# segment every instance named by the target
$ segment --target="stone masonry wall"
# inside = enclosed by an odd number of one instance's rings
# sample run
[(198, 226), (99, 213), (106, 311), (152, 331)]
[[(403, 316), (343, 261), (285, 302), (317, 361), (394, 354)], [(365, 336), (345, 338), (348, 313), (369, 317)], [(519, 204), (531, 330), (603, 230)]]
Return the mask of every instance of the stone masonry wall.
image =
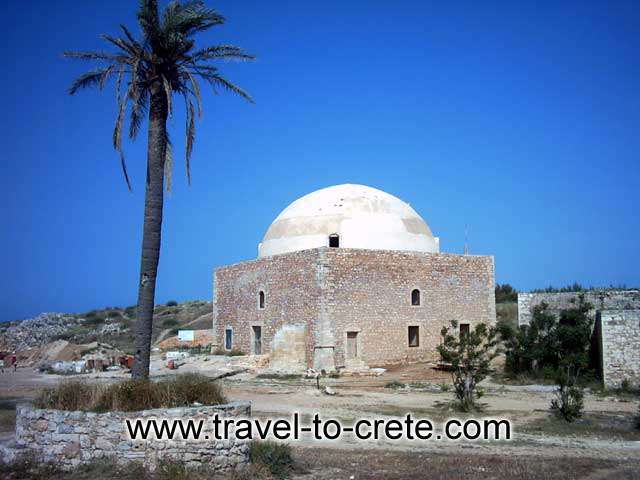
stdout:
[[(269, 354), (273, 340), (279, 330), (286, 325), (310, 326), (305, 331), (306, 340), (302, 346), (305, 350), (301, 352), (293, 352), (296, 359), (301, 353), (306, 363), (310, 365), (312, 357), (311, 325), (316, 317), (321, 292), (316, 276), (317, 250), (308, 250), (249, 261), (216, 269), (214, 275), (214, 298), (217, 311), (214, 321), (214, 333), (219, 347), (224, 347), (225, 328), (230, 327), (233, 331), (233, 348), (241, 350), (246, 353), (253, 353), (253, 326), (262, 326), (262, 354)], [(265, 300), (264, 309), (259, 308), (259, 290), (265, 291)]]
[(203, 420), (203, 435), (212, 430), (212, 420), (215, 414), (224, 417), (235, 416), (248, 418), (251, 414), (250, 402), (239, 402), (225, 405), (151, 410), (136, 412), (120, 412), (100, 413), (36, 409), (29, 405), (22, 405), (17, 408), (16, 421), (16, 442), (19, 450), (28, 450), (44, 461), (52, 461), (64, 468), (70, 468), (100, 457), (111, 457), (123, 462), (130, 461), (141, 461), (147, 466), (155, 466), (160, 459), (176, 459), (190, 466), (209, 464), (218, 470), (224, 471), (245, 465), (248, 461), (249, 442), (232, 438), (222, 441), (213, 440), (213, 433), (209, 435), (212, 440), (173, 440), (169, 441), (149, 440), (129, 440), (125, 419), (144, 418), (195, 420)]
[(548, 304), (551, 311), (557, 314), (562, 310), (568, 308), (572, 305), (571, 300), (577, 301), (578, 295), (584, 294), (585, 300), (595, 306), (590, 315), (595, 319), (595, 311), (609, 309), (609, 310), (640, 309), (640, 290), (615, 291), (611, 290), (604, 290), (600, 291), (576, 292), (542, 293), (518, 293), (518, 325), (530, 324), (533, 307), (544, 302)]
[[(481, 256), (345, 249), (328, 249), (326, 253), (326, 291), (324, 298), (328, 313), (334, 324), (336, 343), (336, 366), (346, 365), (345, 354), (347, 331), (358, 331), (358, 355), (367, 365), (372, 366), (408, 361), (437, 359), (436, 346), (440, 343), (442, 327), (449, 326), (451, 320), (470, 324), (471, 328), (478, 323), (496, 324), (493, 257)], [(408, 326), (419, 326), (419, 347), (410, 347), (408, 343)], [(411, 305), (411, 292), (420, 289), (420, 306)]]
[[(441, 329), (452, 320), (473, 325), (482, 322), (495, 325), (494, 268), (493, 257), (335, 248), (327, 247), (269, 257), (217, 269), (215, 275), (215, 298), (217, 310), (214, 326), (219, 345), (224, 345), (224, 331), (227, 326), (233, 329), (234, 347), (252, 353), (252, 325), (262, 325), (262, 353), (269, 353), (273, 339), (281, 338), (285, 325), (296, 326), (297, 332), (305, 325), (304, 344), (298, 334), (292, 348), (305, 350), (306, 366), (330, 370), (335, 366), (345, 366), (345, 348), (347, 332), (358, 332), (358, 359), (371, 366), (416, 360), (435, 359)], [(408, 347), (408, 326), (419, 326), (419, 347)], [(411, 306), (411, 290), (418, 288), (421, 293), (421, 305)], [(258, 295), (261, 288), (266, 294), (265, 309), (258, 309)], [(281, 351), (293, 359), (297, 355)]]
[(602, 310), (599, 315), (601, 337), (602, 371), (604, 384), (608, 387), (619, 387), (624, 380), (628, 380), (634, 386), (640, 386), (640, 310)]

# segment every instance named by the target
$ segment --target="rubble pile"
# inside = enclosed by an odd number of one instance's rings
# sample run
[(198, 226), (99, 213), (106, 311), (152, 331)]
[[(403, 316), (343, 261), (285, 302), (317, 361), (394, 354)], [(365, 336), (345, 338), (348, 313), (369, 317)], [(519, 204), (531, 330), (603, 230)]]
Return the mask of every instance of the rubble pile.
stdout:
[(42, 313), (34, 318), (27, 319), (0, 330), (0, 350), (10, 351), (21, 350), (33, 347), (38, 347), (50, 342), (57, 336), (63, 334), (71, 327), (80, 324), (81, 320), (69, 315), (58, 313)]

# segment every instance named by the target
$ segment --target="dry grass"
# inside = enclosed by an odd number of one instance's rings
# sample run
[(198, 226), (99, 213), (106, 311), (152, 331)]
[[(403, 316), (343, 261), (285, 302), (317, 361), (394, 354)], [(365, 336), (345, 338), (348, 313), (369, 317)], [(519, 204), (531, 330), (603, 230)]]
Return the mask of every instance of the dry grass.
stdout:
[(501, 455), (483, 455), (471, 454), (462, 449), (457, 455), (424, 454), (417, 451), (404, 452), (388, 450), (347, 450), (318, 448), (308, 449), (295, 449), (294, 458), (299, 458), (311, 472), (313, 480), (333, 480), (337, 478), (348, 478), (353, 474), (357, 480), (383, 479), (388, 480), (422, 479), (437, 480), (464, 479), (509, 480), (517, 479), (526, 480), (575, 480), (593, 478), (612, 480), (628, 480), (639, 478), (640, 468), (636, 461), (618, 462), (598, 459), (582, 458), (553, 458)]
[(107, 385), (83, 383), (77, 380), (65, 380), (55, 387), (42, 390), (34, 402), (36, 408), (101, 412), (114, 411), (135, 411), (158, 408), (167, 408), (189, 406), (198, 403), (205, 405), (215, 405), (227, 402), (220, 386), (203, 375), (188, 373), (158, 381), (144, 380), (129, 380)]

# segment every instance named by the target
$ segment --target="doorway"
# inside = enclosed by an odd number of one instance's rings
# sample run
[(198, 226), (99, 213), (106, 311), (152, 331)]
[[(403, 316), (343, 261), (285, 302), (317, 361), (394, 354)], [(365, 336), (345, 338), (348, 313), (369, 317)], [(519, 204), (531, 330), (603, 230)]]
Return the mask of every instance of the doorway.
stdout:
[(253, 340), (254, 338), (253, 353), (256, 355), (260, 355), (262, 351), (262, 345), (261, 326), (254, 326), (252, 327), (253, 331)]
[(347, 332), (347, 346), (346, 353), (348, 359), (358, 358), (358, 332)]

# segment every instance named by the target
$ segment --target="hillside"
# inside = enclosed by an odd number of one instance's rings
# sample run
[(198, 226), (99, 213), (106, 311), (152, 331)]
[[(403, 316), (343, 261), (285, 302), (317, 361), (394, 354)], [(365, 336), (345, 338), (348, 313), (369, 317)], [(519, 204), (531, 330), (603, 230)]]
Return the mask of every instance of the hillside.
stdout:
[[(66, 340), (74, 344), (85, 344), (97, 341), (108, 344), (128, 353), (132, 353), (134, 339), (132, 329), (136, 316), (136, 306), (126, 308), (114, 307), (107, 307), (83, 313), (72, 314), (58, 313), (43, 313), (33, 318), (0, 324), (0, 351), (18, 351), (33, 347), (38, 347), (56, 340)], [(155, 307), (154, 316), (153, 341), (154, 343), (176, 333), (179, 328), (198, 329), (212, 328), (212, 302), (202, 301), (189, 301), (179, 304), (173, 302)]]

